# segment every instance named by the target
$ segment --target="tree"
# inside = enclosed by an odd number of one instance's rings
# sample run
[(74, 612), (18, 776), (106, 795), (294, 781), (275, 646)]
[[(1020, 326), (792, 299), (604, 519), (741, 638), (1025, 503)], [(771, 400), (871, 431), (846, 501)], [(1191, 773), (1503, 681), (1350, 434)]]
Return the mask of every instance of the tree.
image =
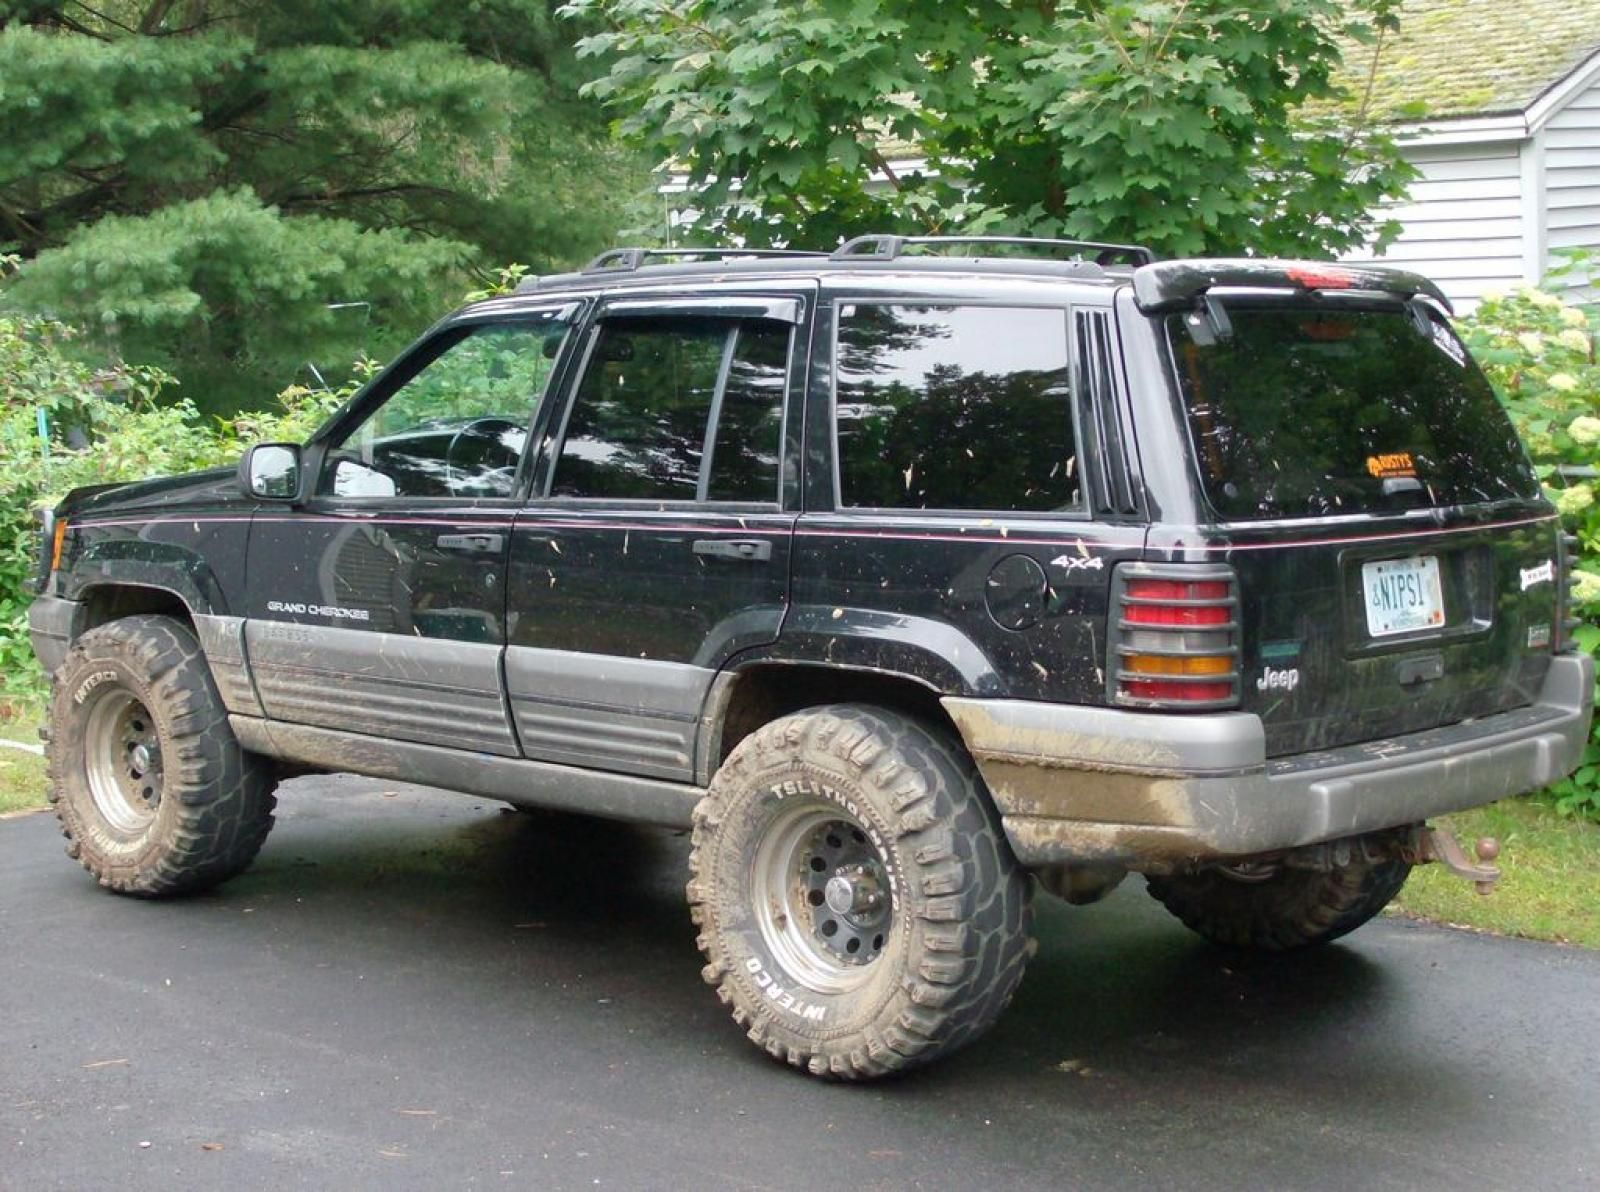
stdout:
[[(756, 240), (823, 244), (860, 231), (1005, 232), (1146, 243), (1165, 253), (1331, 254), (1394, 231), (1370, 214), (1381, 200), (1397, 195), (1411, 175), (1386, 137), (1338, 109), (1340, 45), (1394, 25), (1397, 0), (1271, 0), (1246, 6), (1209, 0), (962, 0), (572, 0), (563, 12), (610, 26), (580, 42), (581, 53), (605, 58), (610, 71), (587, 89), (623, 111), (622, 130), (688, 174), (692, 198), (727, 230)], [(923, 161), (914, 168), (895, 165), (890, 144)], [(868, 189), (873, 173), (888, 184)]]
[(199, 405), (222, 410), (259, 403), (288, 383), (301, 363), (349, 361), (359, 348), (385, 353), (462, 289), (464, 269), (514, 260), (542, 267), (579, 260), (608, 241), (645, 185), (643, 169), (612, 146), (598, 106), (576, 95), (583, 76), (569, 44), (579, 30), (556, 22), (549, 0), (389, 0), (380, 4), (333, 0), (0, 0), (0, 251), (17, 251), (26, 261), (7, 294), (14, 303), (86, 322), (125, 356), (169, 368)]

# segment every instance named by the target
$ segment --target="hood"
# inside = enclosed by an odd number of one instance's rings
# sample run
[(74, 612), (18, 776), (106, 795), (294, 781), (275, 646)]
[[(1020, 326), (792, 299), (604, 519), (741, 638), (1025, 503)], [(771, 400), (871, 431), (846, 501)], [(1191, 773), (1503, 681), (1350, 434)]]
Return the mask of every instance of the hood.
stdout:
[(253, 508), (256, 502), (244, 494), (237, 483), (237, 468), (227, 467), (180, 475), (114, 484), (84, 486), (72, 490), (57, 504), (55, 512), (58, 517), (136, 513), (150, 514), (202, 508), (213, 509), (219, 506)]

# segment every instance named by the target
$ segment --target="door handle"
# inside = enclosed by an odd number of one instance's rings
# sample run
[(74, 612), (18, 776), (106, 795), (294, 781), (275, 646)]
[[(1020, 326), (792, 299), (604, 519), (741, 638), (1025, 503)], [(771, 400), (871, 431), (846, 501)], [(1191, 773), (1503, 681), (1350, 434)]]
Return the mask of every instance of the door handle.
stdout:
[(736, 561), (771, 561), (772, 543), (764, 539), (698, 539), (693, 542), (692, 549), (695, 554), (706, 558)]
[(495, 533), (468, 533), (466, 534), (445, 534), (437, 537), (436, 544), (439, 549), (475, 553), (491, 553), (500, 551), (504, 541), (503, 535)]

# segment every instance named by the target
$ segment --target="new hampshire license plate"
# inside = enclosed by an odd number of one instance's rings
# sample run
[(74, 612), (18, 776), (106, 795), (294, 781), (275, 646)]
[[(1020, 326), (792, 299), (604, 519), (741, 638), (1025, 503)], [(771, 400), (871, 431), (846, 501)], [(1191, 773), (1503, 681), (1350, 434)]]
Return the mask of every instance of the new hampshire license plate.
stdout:
[(1373, 562), (1362, 565), (1362, 573), (1369, 633), (1373, 638), (1440, 628), (1445, 624), (1439, 563), (1435, 556), (1420, 556), (1414, 558)]

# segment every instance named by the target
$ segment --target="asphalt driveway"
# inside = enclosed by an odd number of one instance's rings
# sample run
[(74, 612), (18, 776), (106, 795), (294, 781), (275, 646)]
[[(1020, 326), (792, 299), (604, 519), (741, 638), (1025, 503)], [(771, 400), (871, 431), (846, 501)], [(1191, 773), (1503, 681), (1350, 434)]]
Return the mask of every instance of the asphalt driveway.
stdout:
[(744, 1042), (704, 984), (681, 892), (686, 841), (668, 833), (512, 814), (482, 801), (345, 777), (287, 783), (278, 825), (254, 869), (213, 895), (156, 905), (108, 896), (62, 854), (53, 819), (41, 815), (0, 822), (0, 1188), (783, 1188), (1013, 1187), (1590, 1188), (1600, 1181), (1600, 955), (1383, 920), (1339, 945), (1286, 962), (1244, 964), (1194, 939), (1130, 882), (1107, 902), (1084, 910), (1040, 900), (1040, 950), (1014, 1006), (989, 1038), (950, 1061), (904, 1080), (867, 1087), (824, 1086), (775, 1065)]

